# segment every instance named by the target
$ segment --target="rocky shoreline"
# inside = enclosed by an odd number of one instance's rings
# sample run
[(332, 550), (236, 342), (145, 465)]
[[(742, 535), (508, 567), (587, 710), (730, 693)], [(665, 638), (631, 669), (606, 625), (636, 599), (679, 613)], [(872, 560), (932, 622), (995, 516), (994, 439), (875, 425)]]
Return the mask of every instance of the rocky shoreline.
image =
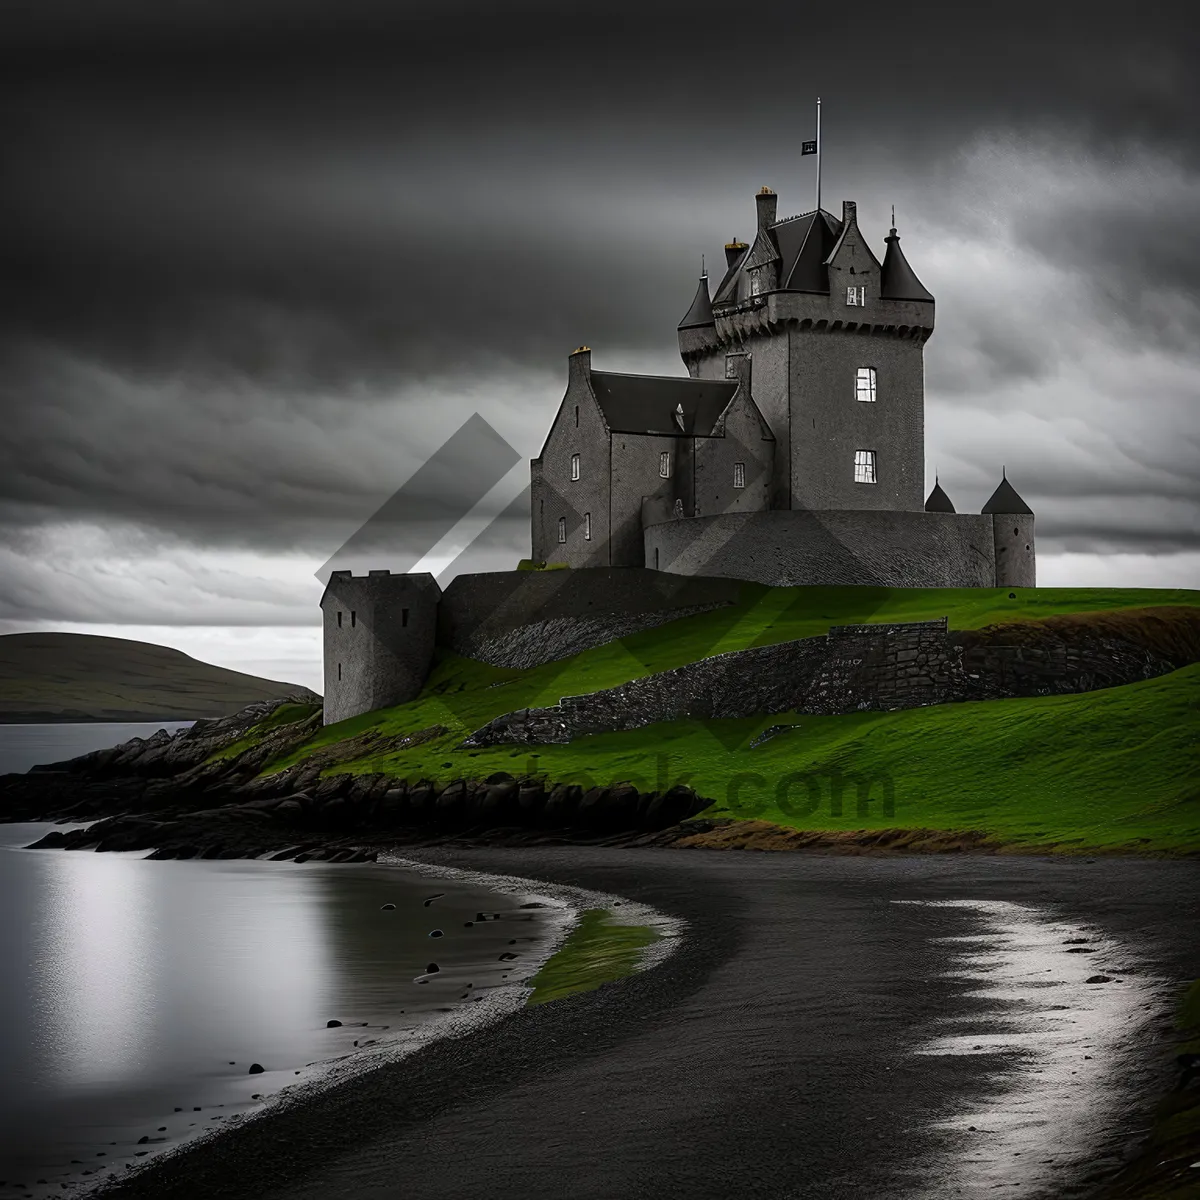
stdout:
[[(19, 775), (0, 776), (0, 820), (88, 823), (86, 828), (49, 832), (35, 847), (108, 851), (152, 850), (151, 858), (260, 858), (346, 862), (371, 861), (381, 846), (431, 844), (460, 839), (522, 845), (573, 842), (631, 845), (667, 844), (713, 827), (715, 822), (689, 820), (711, 803), (684, 785), (646, 794), (629, 785), (588, 788), (496, 773), (483, 780), (408, 783), (385, 774), (322, 774), (336, 764), (373, 752), (400, 749), (445, 732), (439, 727), (396, 738), (370, 732), (315, 752), (294, 766), (260, 778), (261, 767), (309, 739), (321, 727), (322, 711), (306, 698), (256, 703), (229, 717), (199, 721), (174, 735), (164, 731)], [(249, 741), (248, 735), (286, 704), (303, 704), (307, 712)]]

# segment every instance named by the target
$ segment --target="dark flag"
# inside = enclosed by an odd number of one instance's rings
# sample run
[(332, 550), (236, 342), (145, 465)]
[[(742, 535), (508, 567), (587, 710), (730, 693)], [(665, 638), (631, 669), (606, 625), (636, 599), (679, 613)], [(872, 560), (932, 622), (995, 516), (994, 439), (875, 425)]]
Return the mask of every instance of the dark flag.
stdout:
[(815, 154), (817, 153), (817, 141), (815, 140), (802, 142), (802, 155)]

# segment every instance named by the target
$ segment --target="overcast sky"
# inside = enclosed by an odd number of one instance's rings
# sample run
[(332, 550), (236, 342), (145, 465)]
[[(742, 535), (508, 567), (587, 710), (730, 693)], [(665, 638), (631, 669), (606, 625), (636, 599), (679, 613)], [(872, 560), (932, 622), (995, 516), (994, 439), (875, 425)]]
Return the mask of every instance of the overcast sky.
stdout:
[[(319, 568), (465, 421), (478, 413), (523, 457), (474, 514), (474, 529), (508, 507), (470, 566), (508, 567), (529, 551), (520, 493), (565, 385), (567, 353), (586, 342), (598, 369), (683, 374), (674, 331), (694, 292), (701, 254), (716, 266), (725, 241), (753, 234), (755, 191), (771, 185), (784, 217), (813, 207), (813, 159), (799, 156), (823, 95), (824, 208), (852, 199), (880, 258), (893, 203), (908, 260), (938, 300), (938, 330), (927, 346), (927, 463), (961, 511), (979, 511), (1004, 466), (1037, 515), (1040, 584), (1200, 586), (1200, 147), (1197, 19), (1180, 3), (1062, 5), (1007, 3), (984, 16), (963, 3), (705, 8), (696, 4), (339, 0), (43, 0), (6, 15), (0, 54), (0, 354), (0, 630), (77, 629), (160, 641), (221, 664), (319, 687)], [(432, 481), (429, 519), (374, 565), (411, 565), (446, 521), (447, 498)]]

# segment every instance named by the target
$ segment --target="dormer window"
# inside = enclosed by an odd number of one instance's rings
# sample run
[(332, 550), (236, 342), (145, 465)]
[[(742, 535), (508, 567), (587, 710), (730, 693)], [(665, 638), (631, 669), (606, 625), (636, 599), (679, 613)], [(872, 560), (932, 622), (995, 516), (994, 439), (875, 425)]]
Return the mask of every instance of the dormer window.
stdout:
[(571, 481), (577, 481), (581, 478), (581, 474), (580, 455), (577, 453), (572, 455), (571, 460)]
[(856, 400), (864, 402), (874, 402), (876, 398), (876, 372), (874, 368), (868, 367), (861, 367), (857, 369), (855, 390)]
[(670, 478), (671, 474), (671, 453), (667, 451), (660, 452), (659, 469), (660, 478)]
[(847, 296), (846, 303), (850, 306), (861, 306), (865, 305), (865, 286), (852, 286), (847, 288)]
[(745, 487), (745, 462), (735, 462), (733, 466), (733, 487), (736, 489), (741, 489)]
[(754, 269), (751, 273), (750, 278), (750, 293), (753, 297), (759, 295), (761, 290), (761, 284), (760, 273), (758, 269)]

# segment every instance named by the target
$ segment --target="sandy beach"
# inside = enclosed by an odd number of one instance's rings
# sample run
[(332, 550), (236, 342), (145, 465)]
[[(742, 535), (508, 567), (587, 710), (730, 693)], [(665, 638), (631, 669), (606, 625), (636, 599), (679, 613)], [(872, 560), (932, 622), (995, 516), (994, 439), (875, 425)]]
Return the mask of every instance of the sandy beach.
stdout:
[(1166, 1023), (1180, 983), (1195, 974), (1196, 928), (1200, 926), (1200, 868), (1187, 863), (989, 858), (868, 858), (723, 852), (566, 847), (517, 849), (426, 849), (406, 857), (622, 895), (687, 923), (677, 949), (656, 967), (599, 990), (515, 1013), (246, 1123), (208, 1143), (183, 1150), (104, 1191), (105, 1200), (187, 1197), (355, 1198), (736, 1196), (814, 1198), (1085, 1195), (1134, 1149), (1158, 1094), (1168, 1084)]

